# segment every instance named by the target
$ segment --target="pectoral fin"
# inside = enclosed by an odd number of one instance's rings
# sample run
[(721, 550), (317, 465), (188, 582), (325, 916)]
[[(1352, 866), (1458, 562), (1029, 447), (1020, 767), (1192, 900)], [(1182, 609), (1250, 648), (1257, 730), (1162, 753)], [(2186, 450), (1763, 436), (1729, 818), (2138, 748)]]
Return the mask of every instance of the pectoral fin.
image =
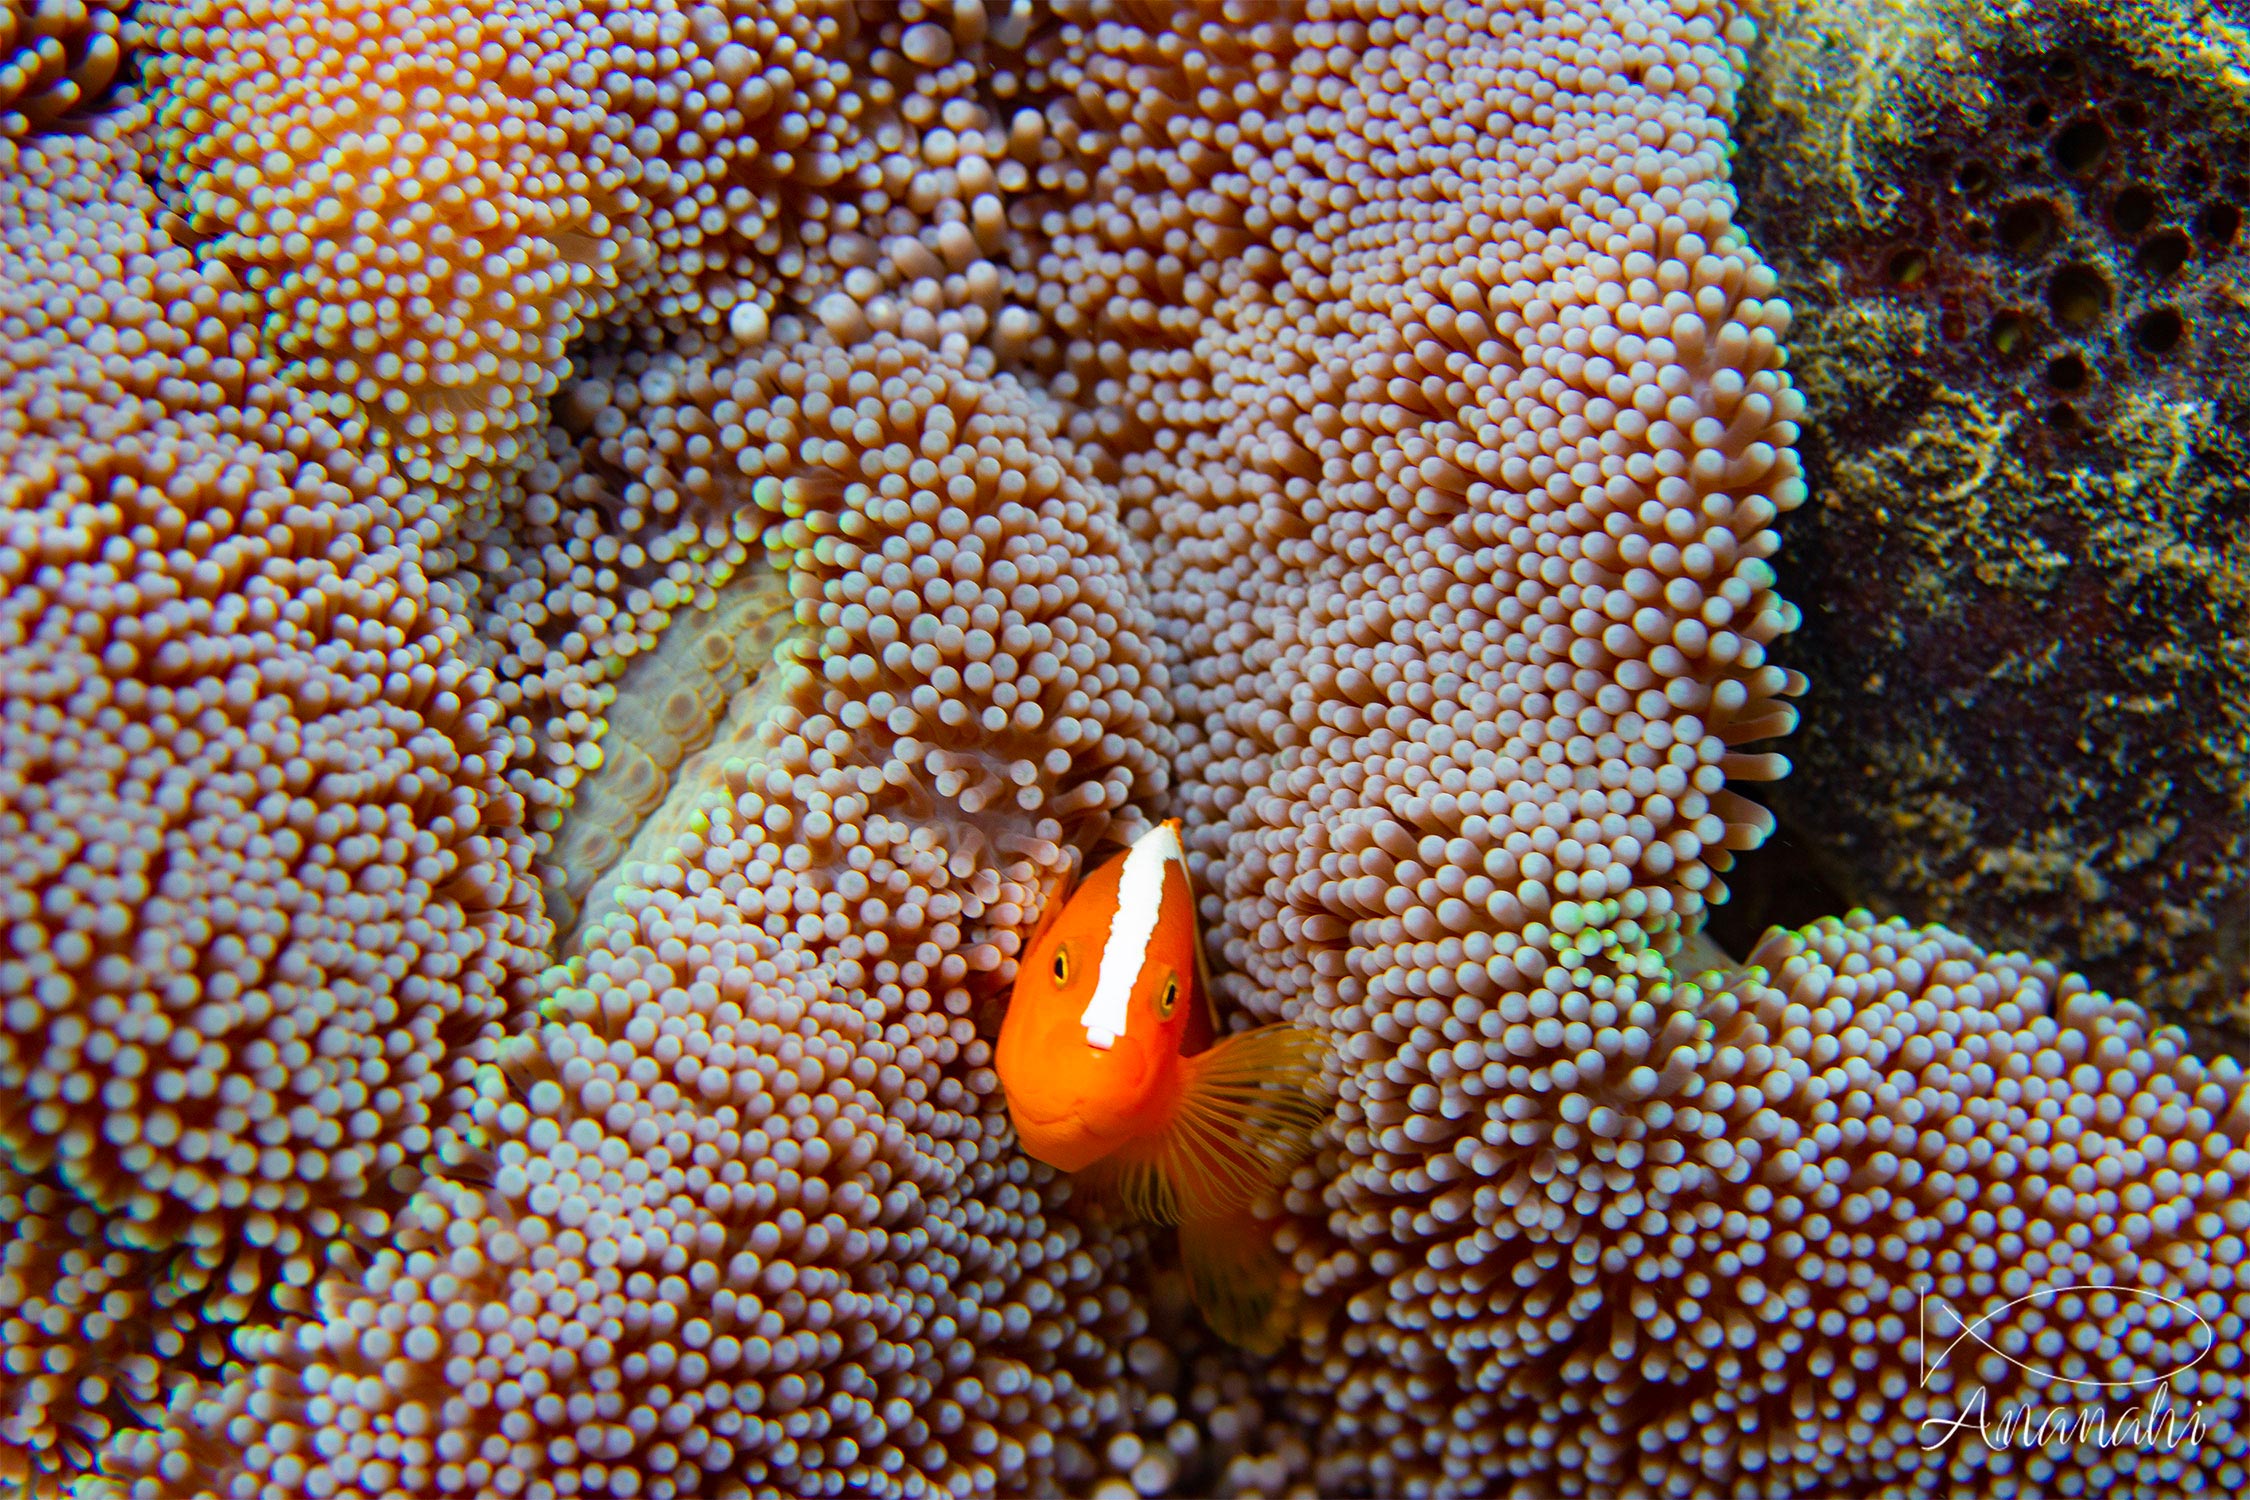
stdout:
[(1165, 1131), (1131, 1143), (1087, 1169), (1137, 1217), (1159, 1223), (1222, 1218), (1241, 1210), (1260, 1190), (1284, 1180), (1292, 1167), (1308, 1153), (1329, 1106), (1319, 1089), (1325, 1044), (1318, 1033), (1283, 1022), (1230, 1036), (1182, 1062), (1182, 1089)]

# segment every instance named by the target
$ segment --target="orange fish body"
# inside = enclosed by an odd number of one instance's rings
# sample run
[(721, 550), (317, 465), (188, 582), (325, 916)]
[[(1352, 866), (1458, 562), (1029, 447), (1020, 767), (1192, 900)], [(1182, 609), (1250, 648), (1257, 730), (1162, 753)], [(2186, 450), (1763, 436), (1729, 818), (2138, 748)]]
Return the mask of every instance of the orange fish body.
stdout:
[(1283, 1022), (1218, 1039), (1202, 974), (1194, 902), (1176, 820), (1156, 826), (1085, 879), (1037, 930), (1023, 955), (994, 1059), (1019, 1139), (1030, 1156), (1111, 1189), (1141, 1218), (1182, 1225), (1181, 1241), (1197, 1303), (1219, 1333), (1254, 1350), (1278, 1343), (1287, 1275), (1268, 1246), (1262, 1257), (1244, 1254), (1242, 1235), (1213, 1232), (1220, 1225), (1248, 1224), (1247, 1206), (1310, 1149), (1311, 1137), (1327, 1110), (1317, 1091), (1322, 1058), (1316, 1034)]

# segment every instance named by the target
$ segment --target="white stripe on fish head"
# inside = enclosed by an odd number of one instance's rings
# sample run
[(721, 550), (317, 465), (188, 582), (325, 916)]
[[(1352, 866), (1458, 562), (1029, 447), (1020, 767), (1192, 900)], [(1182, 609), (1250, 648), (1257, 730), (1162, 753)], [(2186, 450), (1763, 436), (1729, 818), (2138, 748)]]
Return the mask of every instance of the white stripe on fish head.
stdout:
[(1117, 904), (1102, 953), (1095, 991), (1080, 1018), (1090, 1046), (1107, 1051), (1126, 1030), (1131, 996), (1159, 920), (1167, 870), (1175, 861), (1185, 873), (1184, 856), (1177, 835), (1169, 823), (1157, 825), (1135, 841), (1127, 853), (1119, 884)]

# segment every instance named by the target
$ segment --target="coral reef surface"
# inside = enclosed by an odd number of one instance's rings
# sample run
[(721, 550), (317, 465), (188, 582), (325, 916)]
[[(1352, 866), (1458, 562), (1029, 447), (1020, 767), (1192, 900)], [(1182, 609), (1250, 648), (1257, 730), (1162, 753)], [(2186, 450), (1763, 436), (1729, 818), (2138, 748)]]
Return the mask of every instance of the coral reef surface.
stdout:
[(1807, 611), (1788, 657), (1814, 681), (1796, 783), (1774, 799), (1787, 834), (1843, 896), (2052, 954), (2176, 1017), (2228, 1023), (2218, 1041), (2243, 1048), (2250, 778), (2249, 554), (2250, 474), (2250, 248), (2241, 229), (2250, 194), (2250, 33), (2196, 7), (2047, 4), (1788, 7), (1760, 53), (1739, 134), (1747, 217), (1796, 298), (1795, 371), (1817, 416), (1803, 449), (1818, 501), (1785, 525), (1784, 587)]

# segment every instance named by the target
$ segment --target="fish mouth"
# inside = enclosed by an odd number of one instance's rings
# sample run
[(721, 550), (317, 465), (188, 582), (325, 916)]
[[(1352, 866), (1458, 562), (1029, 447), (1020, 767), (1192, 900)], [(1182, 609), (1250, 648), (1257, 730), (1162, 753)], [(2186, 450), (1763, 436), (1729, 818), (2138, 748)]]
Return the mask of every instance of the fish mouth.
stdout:
[(1037, 1090), (1010, 1089), (1003, 1081), (1003, 1091), (1010, 1114), (1019, 1127), (1034, 1127), (1044, 1132), (1091, 1135), (1096, 1127), (1087, 1117), (1082, 1101)]
[(1085, 1123), (1075, 1110), (1065, 1107), (1049, 1112), (1041, 1110), (1021, 1100), (1012, 1093), (1007, 1098), (1011, 1113), (1019, 1122), (1052, 1128), (1074, 1124), (1081, 1130), (1087, 1129)]
[(1143, 1041), (1130, 1035), (1119, 1037), (1110, 1049), (1092, 1049), (1075, 1017), (1018, 1038), (1018, 1046), (1006, 1049), (1008, 1065), (1000, 1069), (1003, 1092), (1019, 1144), (1031, 1157), (1064, 1171), (1077, 1171), (1113, 1151), (1136, 1124), (1153, 1062)]
[(1109, 1153), (1117, 1143), (1094, 1129), (1078, 1114), (1069, 1110), (1046, 1116), (1019, 1107), (1009, 1101), (1018, 1143), (1027, 1154), (1056, 1169), (1074, 1173)]
[(1099, 1120), (1088, 1120), (1083, 1101), (1038, 1090), (1012, 1090), (1002, 1086), (1018, 1143), (1027, 1155), (1065, 1172), (1077, 1171), (1108, 1153), (1117, 1143), (1114, 1130), (1104, 1130)]

